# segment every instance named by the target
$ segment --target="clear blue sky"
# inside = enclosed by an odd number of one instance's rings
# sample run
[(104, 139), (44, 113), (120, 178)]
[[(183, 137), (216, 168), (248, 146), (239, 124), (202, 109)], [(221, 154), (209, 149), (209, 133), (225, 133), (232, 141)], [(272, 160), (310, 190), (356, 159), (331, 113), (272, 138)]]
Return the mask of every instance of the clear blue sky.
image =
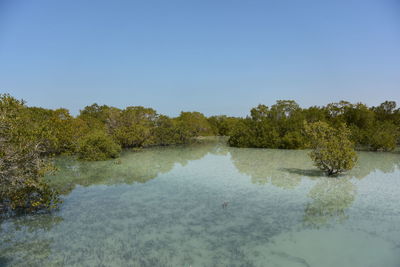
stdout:
[(387, 99), (400, 102), (400, 0), (321, 1), (277, 0), (273, 1), (233, 0), (159, 0), (126, 1), (106, 0), (0, 0), (0, 91), (27, 100), (29, 105), (41, 106), (50, 108), (65, 107), (75, 114), (83, 107), (94, 102), (121, 107), (132, 105), (150, 106), (165, 114), (175, 116), (182, 110), (196, 110), (207, 114), (246, 115), (250, 108), (260, 103), (271, 105), (278, 99), (294, 99), (302, 106), (321, 105), (340, 100), (361, 101), (374, 106)]

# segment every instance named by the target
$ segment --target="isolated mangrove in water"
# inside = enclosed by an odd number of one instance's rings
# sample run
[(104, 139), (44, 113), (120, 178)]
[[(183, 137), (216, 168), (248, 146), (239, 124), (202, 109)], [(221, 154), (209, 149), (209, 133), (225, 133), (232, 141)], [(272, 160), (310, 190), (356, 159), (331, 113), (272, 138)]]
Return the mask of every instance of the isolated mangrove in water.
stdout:
[(350, 139), (350, 130), (343, 124), (336, 128), (330, 127), (326, 122), (315, 122), (313, 123), (305, 123), (305, 131), (308, 137), (312, 150), (309, 154), (317, 167), (325, 172), (329, 175), (335, 175), (352, 169), (357, 161), (357, 155), (354, 149), (354, 145)]

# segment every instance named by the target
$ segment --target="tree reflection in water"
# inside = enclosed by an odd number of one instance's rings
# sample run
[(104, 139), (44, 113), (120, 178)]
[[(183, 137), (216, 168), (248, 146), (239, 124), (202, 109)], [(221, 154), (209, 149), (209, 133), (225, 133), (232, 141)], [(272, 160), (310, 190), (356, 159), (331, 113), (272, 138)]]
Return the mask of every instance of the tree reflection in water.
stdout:
[(138, 152), (125, 151), (117, 162), (112, 160), (96, 162), (91, 162), (77, 161), (70, 157), (63, 157), (57, 158), (55, 163), (59, 170), (55, 175), (47, 177), (52, 185), (59, 189), (62, 193), (67, 194), (77, 185), (86, 186), (97, 184), (103, 184), (108, 185), (125, 183), (123, 184), (144, 183), (155, 178), (160, 174), (166, 173), (172, 170), (175, 164), (186, 165), (191, 161), (200, 159), (209, 153), (224, 155), (227, 151), (220, 138), (214, 139), (207, 139), (191, 145), (185, 146), (175, 146), (148, 148)]
[(306, 152), (298, 150), (257, 149), (238, 148), (231, 148), (230, 151), (232, 161), (239, 172), (249, 175), (251, 177), (251, 181), (256, 184), (265, 184), (270, 183), (273, 185), (286, 189), (291, 189), (300, 184), (302, 175), (288, 172), (285, 168), (289, 167), (299, 169), (308, 169), (312, 168), (312, 164), (307, 157)]
[(304, 221), (306, 225), (313, 226), (321, 226), (329, 223), (333, 221), (343, 221), (347, 219), (346, 210), (351, 206), (355, 199), (356, 193), (356, 185), (352, 182), (352, 178), (362, 179), (375, 171), (380, 171), (386, 173), (394, 172), (400, 165), (400, 156), (396, 153), (359, 152), (359, 163), (352, 171), (337, 178), (327, 178), (324, 173), (312, 166), (312, 163), (307, 154), (307, 151), (303, 151), (262, 149), (254, 149), (230, 148), (231, 160), (239, 172), (249, 175), (253, 184), (271, 184), (280, 188), (287, 189), (293, 189), (299, 185), (303, 178), (313, 180), (317, 183), (310, 190), (308, 194), (312, 201), (306, 205), (304, 213)]
[(171, 171), (177, 163), (184, 167), (191, 161), (200, 159), (209, 153), (216, 155), (229, 156), (233, 164), (239, 172), (250, 176), (252, 183), (260, 185), (270, 184), (283, 189), (293, 189), (300, 185), (302, 179), (314, 180), (315, 184), (308, 194), (312, 201), (305, 206), (304, 221), (307, 225), (321, 225), (326, 224), (333, 220), (342, 221), (346, 219), (346, 209), (350, 207), (355, 199), (356, 187), (352, 182), (352, 178), (362, 179), (374, 171), (381, 171), (385, 173), (396, 171), (400, 164), (400, 156), (395, 153), (360, 152), (358, 165), (350, 172), (337, 178), (327, 178), (321, 171), (314, 167), (307, 154), (309, 152), (302, 150), (291, 150), (232, 148), (226, 146), (226, 138), (210, 138), (189, 146), (166, 147), (145, 149), (136, 153), (128, 152), (124, 153), (121, 159), (121, 164), (117, 164), (113, 161), (93, 162), (80, 162), (66, 157), (57, 159), (57, 164), (61, 171), (54, 176), (49, 177), (52, 184), (56, 186), (64, 193), (68, 193), (78, 184), (84, 186), (96, 184), (143, 183), (155, 178), (159, 175)]
[(342, 222), (349, 217), (345, 214), (346, 209), (350, 207), (355, 199), (356, 187), (348, 178), (322, 178), (313, 186), (308, 195), (313, 201), (307, 204), (304, 213), (304, 220), (305, 224), (313, 226), (321, 226), (333, 221)]

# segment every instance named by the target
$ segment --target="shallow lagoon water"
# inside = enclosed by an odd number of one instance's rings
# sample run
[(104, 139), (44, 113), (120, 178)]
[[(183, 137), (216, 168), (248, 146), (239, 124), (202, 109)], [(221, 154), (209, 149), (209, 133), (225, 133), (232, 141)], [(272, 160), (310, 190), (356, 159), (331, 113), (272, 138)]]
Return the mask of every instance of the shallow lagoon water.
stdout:
[[(337, 178), (327, 178), (313, 166), (305, 151), (232, 148), (227, 147), (222, 140), (184, 147), (151, 148), (138, 152), (124, 152), (119, 162), (114, 161), (98, 162), (78, 162), (68, 158), (58, 158), (56, 163), (61, 171), (47, 178), (63, 192), (64, 202), (59, 210), (50, 214), (19, 217), (2, 222), (0, 230), (0, 266), (193, 266), (230, 266), (337, 267), (400, 266), (400, 154), (360, 152), (358, 166), (347, 174)], [(227, 208), (222, 207), (223, 202), (228, 202)]]

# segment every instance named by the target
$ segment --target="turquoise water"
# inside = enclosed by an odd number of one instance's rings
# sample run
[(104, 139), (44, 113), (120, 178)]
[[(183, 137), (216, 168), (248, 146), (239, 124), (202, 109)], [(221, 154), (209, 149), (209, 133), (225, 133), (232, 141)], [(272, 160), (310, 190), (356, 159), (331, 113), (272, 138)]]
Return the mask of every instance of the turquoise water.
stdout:
[(95, 162), (78, 162), (68, 158), (58, 158), (56, 163), (60, 170), (55, 176), (48, 177), (52, 183), (64, 192), (64, 202), (59, 210), (51, 214), (20, 217), (2, 222), (0, 230), (0, 266), (193, 266), (228, 266), (337, 267), (400, 266), (400, 154), (359, 152), (359, 163), (355, 169), (340, 178), (327, 178), (314, 168), (305, 151), (229, 148), (221, 140), (184, 147), (172, 147), (147, 149), (140, 152), (125, 152), (119, 161)]

